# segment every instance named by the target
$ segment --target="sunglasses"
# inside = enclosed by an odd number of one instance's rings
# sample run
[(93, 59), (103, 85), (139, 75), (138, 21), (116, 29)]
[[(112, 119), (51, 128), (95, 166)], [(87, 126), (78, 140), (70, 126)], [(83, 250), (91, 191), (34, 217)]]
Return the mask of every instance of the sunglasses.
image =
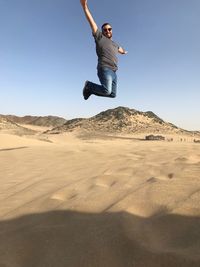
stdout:
[(104, 28), (103, 31), (106, 32), (111, 32), (112, 30), (112, 28)]

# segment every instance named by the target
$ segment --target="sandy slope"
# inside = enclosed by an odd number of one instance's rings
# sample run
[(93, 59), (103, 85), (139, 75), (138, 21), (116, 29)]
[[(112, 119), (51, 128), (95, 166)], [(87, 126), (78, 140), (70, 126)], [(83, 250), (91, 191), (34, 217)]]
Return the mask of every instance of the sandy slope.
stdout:
[(0, 133), (0, 267), (67, 267), (127, 267), (131, 266), (142, 267), (179, 267), (200, 267), (200, 145), (188, 142), (147, 142), (128, 139), (97, 140), (80, 140), (69, 134), (49, 136), (53, 143), (9, 135)]

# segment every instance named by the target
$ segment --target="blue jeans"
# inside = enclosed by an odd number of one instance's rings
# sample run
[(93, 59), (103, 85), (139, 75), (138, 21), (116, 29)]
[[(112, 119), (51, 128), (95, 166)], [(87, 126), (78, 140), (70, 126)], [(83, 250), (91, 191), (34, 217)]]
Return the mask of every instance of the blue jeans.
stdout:
[(105, 68), (99, 68), (97, 73), (100, 81), (101, 85), (99, 85), (95, 83), (89, 81), (87, 85), (90, 91), (90, 93), (98, 96), (109, 97), (113, 98), (116, 97), (117, 83), (117, 77), (116, 72), (108, 68), (104, 67)]

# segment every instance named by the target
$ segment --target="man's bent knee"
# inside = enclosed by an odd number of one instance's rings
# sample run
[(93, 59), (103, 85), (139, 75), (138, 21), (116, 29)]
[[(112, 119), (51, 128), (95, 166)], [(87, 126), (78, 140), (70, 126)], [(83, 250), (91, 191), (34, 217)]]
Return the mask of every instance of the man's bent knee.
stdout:
[(113, 93), (112, 92), (111, 89), (108, 88), (103, 85), (102, 85), (104, 89), (103, 91), (104, 95), (109, 96)]

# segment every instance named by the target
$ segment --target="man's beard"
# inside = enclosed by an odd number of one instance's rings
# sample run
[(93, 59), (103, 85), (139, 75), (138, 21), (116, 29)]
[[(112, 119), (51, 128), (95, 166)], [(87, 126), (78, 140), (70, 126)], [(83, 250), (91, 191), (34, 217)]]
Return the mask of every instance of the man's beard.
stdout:
[(112, 37), (112, 33), (108, 34), (110, 35), (104, 34), (105, 38), (106, 37), (109, 39), (113, 38)]

